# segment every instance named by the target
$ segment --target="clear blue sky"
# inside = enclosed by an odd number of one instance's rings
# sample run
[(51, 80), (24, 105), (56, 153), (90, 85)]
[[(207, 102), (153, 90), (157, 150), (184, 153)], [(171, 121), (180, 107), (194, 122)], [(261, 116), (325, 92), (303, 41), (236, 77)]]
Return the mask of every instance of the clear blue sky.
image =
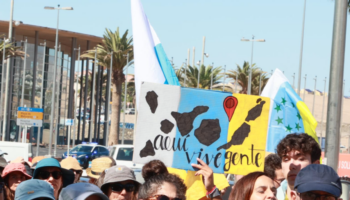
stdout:
[[(205, 64), (211, 64), (213, 61), (215, 66), (227, 65), (227, 69), (234, 69), (237, 64), (242, 65), (245, 60), (250, 62), (251, 54), (251, 43), (239, 41), (242, 37), (249, 38), (254, 34), (257, 39), (266, 39), (266, 43), (254, 43), (254, 63), (268, 72), (276, 68), (282, 69), (292, 84), (292, 75), (296, 72), (296, 87), (299, 62), (303, 6), (304, 0), (283, 1), (275, 0), (246, 0), (242, 1), (224, 0), (217, 1), (201, 0), (141, 0), (145, 11), (151, 23), (158, 35), (169, 58), (173, 57), (176, 66), (180, 66), (187, 57), (187, 49), (191, 48), (191, 62), (192, 60), (192, 47), (196, 48), (196, 61), (200, 60), (202, 48), (202, 38), (206, 35), (206, 53), (209, 53), (210, 57), (205, 59)], [(24, 23), (55, 28), (56, 24), (56, 12), (51, 10), (43, 10), (44, 6), (73, 6), (75, 11), (62, 11), (60, 17), (60, 29), (102, 36), (105, 28), (115, 30), (118, 26), (123, 32), (128, 28), (132, 34), (130, 0), (102, 0), (98, 1), (86, 0), (49, 0), (15, 0), (14, 20), (20, 20)], [(307, 75), (307, 88), (314, 88), (314, 76), (318, 77), (317, 89), (323, 91), (323, 79), (327, 76), (327, 89), (328, 87), (332, 38), (334, 7), (334, 0), (307, 0), (305, 33), (302, 76)], [(9, 20), (10, 14), (10, 0), (1, 0), (0, 20)], [(348, 70), (350, 64), (346, 59), (344, 79), (346, 80), (345, 95), (350, 95), (350, 70)], [(302, 79), (302, 89), (304, 86), (304, 79)], [(347, 51), (349, 46), (347, 41)]]

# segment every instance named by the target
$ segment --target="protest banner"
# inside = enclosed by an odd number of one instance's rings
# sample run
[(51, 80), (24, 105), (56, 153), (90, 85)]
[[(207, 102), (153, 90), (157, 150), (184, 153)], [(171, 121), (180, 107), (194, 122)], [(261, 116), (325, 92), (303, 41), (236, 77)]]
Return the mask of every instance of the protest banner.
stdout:
[(145, 163), (154, 159), (158, 159), (164, 162), (166, 166), (180, 169), (191, 170), (195, 170), (190, 163), (197, 163), (196, 158), (200, 158), (210, 166), (215, 173), (228, 173), (245, 175), (253, 171), (263, 171), (265, 154), (270, 102), (270, 98), (249, 95), (237, 94), (207, 90), (203, 90), (151, 83), (143, 83), (141, 87), (138, 121), (135, 136), (135, 151), (133, 159), (135, 163)]

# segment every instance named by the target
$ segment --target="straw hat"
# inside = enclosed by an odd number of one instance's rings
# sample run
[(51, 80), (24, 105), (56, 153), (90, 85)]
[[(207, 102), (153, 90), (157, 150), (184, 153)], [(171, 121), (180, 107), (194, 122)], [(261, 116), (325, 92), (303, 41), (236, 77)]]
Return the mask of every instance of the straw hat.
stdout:
[(100, 157), (102, 158), (97, 158), (93, 160), (92, 161), (91, 168), (87, 168), (86, 171), (87, 175), (91, 178), (93, 178), (98, 179), (102, 173), (102, 172), (111, 167), (112, 167), (113, 161), (108, 157)]
[(65, 169), (70, 170), (72, 169), (77, 171), (81, 171), (83, 170), (76, 158), (70, 157), (66, 157), (68, 158), (63, 159), (60, 164), (61, 164), (61, 167)]
[(36, 163), (45, 158), (45, 156), (37, 156), (33, 158), (32, 163), (32, 164)]

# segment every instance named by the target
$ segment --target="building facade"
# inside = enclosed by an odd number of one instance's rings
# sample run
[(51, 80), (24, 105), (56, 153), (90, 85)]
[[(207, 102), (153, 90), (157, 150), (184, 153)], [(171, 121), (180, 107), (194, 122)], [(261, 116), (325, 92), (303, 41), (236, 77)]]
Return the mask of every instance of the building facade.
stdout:
[[(54, 117), (54, 138), (56, 138), (58, 144), (65, 144), (67, 139), (67, 127), (64, 126), (64, 119), (73, 118), (76, 111), (74, 109), (74, 88), (75, 74), (82, 73), (81, 77), (86, 75), (81, 72), (93, 70), (94, 67), (90, 60), (82, 60), (78, 63), (78, 49), (80, 46), (80, 53), (93, 48), (98, 44), (102, 43), (102, 38), (95, 36), (67, 31), (59, 30), (59, 39), (56, 76), (54, 76), (55, 44), (56, 29), (25, 24), (21, 24), (18, 26), (14, 26), (12, 40), (16, 46), (22, 46), (27, 55), (25, 60), (19, 57), (12, 58), (10, 62), (10, 76), (9, 95), (2, 98), (8, 98), (9, 106), (5, 108), (8, 115), (8, 119), (3, 119), (3, 105), (1, 105), (1, 120), (7, 120), (6, 133), (5, 137), (7, 141), (18, 141), (22, 129), (16, 124), (17, 114), (17, 108), (22, 106), (39, 108), (42, 101), (44, 113), (41, 142), (48, 143), (50, 128), (50, 118)], [(81, 125), (84, 124), (83, 129), (90, 129), (91, 123), (85, 120), (80, 120), (78, 129), (77, 142), (84, 140), (86, 136), (78, 135), (84, 130), (80, 130)], [(9, 21), (0, 21), (0, 40), (7, 37), (9, 26)], [(32, 127), (28, 129), (27, 138), (29, 141), (35, 143), (37, 138), (38, 128)], [(55, 109), (54, 116), (50, 116), (52, 101), (53, 81), (56, 81), (56, 89), (57, 93), (54, 97)], [(5, 83), (6, 63), (5, 67), (1, 67), (1, 86), (0, 90), (4, 95)], [(80, 79), (79, 84), (83, 84)], [(87, 102), (82, 104), (86, 106)], [(23, 79), (23, 71), (25, 79)], [(86, 127), (87, 123), (90, 126)], [(22, 96), (22, 89), (24, 91)], [(82, 91), (80, 89), (80, 96)]]

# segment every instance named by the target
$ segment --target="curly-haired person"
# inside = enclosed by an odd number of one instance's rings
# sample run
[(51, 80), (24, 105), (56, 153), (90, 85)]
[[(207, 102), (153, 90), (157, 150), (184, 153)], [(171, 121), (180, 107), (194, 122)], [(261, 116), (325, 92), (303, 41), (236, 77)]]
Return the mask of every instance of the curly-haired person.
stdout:
[(294, 189), (294, 185), (296, 177), (300, 170), (311, 164), (320, 164), (321, 150), (319, 144), (310, 136), (304, 133), (300, 134), (293, 133), (288, 135), (283, 139), (280, 142), (277, 146), (277, 155), (281, 158), (282, 162), (282, 170), (284, 177), (286, 180), (281, 183), (281, 187), (278, 188), (277, 195), (278, 200), (283, 200), (287, 199), (291, 200), (291, 193)]

